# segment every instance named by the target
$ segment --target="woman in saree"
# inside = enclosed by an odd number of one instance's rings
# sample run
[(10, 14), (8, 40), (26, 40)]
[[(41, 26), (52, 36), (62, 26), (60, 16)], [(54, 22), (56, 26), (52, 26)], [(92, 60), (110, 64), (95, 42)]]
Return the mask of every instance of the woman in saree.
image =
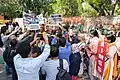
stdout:
[(115, 80), (113, 79), (117, 80), (115, 79), (118, 75), (118, 67), (117, 69), (118, 65), (118, 53), (116, 43), (115, 45), (116, 37), (112, 34), (111, 34), (107, 36), (107, 42), (109, 43), (108, 46), (108, 50), (106, 54), (106, 58), (104, 71), (103, 76), (103, 80)]

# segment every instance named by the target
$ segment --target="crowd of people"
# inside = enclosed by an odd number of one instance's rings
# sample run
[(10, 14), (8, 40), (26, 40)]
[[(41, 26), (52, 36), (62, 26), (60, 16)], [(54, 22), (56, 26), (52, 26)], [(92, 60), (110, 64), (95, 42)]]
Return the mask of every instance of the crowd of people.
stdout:
[[(22, 29), (17, 22), (15, 23), (9, 22), (11, 23), (6, 23), (6, 25), (2, 27), (1, 26), (0, 37), (0, 56), (3, 56), (5, 62), (6, 70), (7, 75), (12, 74), (12, 80), (83, 80), (119, 80), (120, 78), (120, 52), (119, 54), (120, 48), (120, 36), (116, 36), (112, 31), (107, 32), (107, 34), (104, 34), (104, 31), (100, 31), (96, 29), (93, 29), (88, 32), (81, 32), (74, 30), (73, 31), (74, 26), (68, 27), (60, 25), (58, 26), (52, 27), (45, 24), (41, 24), (40, 26), (40, 30), (33, 31), (29, 30), (22, 31)], [(97, 66), (96, 68), (98, 56), (100, 56), (99, 51), (99, 44), (106, 45), (103, 49), (102, 53), (104, 53), (104, 59), (103, 61), (104, 65), (102, 65), (104, 70), (103, 70), (102, 74), (97, 71)], [(88, 75), (87, 79), (82, 79), (83, 75)], [(86, 73), (88, 74), (83, 74)]]

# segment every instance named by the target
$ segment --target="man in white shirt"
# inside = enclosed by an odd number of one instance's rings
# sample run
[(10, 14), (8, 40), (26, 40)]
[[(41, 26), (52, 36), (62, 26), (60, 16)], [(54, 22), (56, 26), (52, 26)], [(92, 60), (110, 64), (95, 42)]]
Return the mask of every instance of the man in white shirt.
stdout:
[[(17, 50), (19, 54), (14, 57), (14, 62), (16, 71), (18, 76), (18, 80), (39, 80), (39, 70), (41, 66), (42, 66), (44, 62), (50, 54), (50, 46), (48, 44), (48, 39), (46, 34), (43, 34), (44, 39), (46, 44), (44, 48), (43, 53), (39, 56), (35, 58), (33, 58), (33, 54), (31, 52), (31, 48), (30, 44), (25, 44), (24, 42), (19, 45)], [(34, 39), (36, 41), (37, 39), (38, 38)]]
[[(56, 76), (58, 72), (58, 69), (56, 69), (60, 66), (59, 63), (58, 54), (59, 56), (59, 49), (57, 47), (53, 46), (51, 46), (50, 55), (51, 56), (50, 60), (49, 60), (43, 63), (45, 64), (42, 66), (42, 74), (46, 74), (46, 80), (56, 80)], [(64, 58), (63, 61), (63, 67), (66, 71), (67, 69), (67, 73), (69, 71), (69, 67), (68, 63)]]

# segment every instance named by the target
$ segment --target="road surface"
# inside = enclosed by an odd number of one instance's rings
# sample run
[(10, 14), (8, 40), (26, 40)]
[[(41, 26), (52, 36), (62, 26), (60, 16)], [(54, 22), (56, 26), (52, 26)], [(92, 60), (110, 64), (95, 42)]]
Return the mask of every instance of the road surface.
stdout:
[(10, 76), (11, 76), (11, 75), (8, 77), (5, 72), (5, 65), (4, 64), (0, 64), (0, 80), (12, 80)]
[[(12, 80), (11, 74), (9, 77), (8, 77), (5, 72), (5, 65), (4, 64), (0, 64), (0, 80)], [(81, 77), (83, 78), (79, 80), (90, 80), (87, 75), (86, 73)]]

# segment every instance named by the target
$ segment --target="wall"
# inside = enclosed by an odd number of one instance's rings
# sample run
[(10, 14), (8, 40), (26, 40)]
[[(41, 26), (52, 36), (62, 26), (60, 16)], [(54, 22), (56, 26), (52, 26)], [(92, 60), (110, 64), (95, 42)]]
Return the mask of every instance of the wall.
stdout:
[(0, 20), (4, 20), (4, 16), (1, 16), (0, 14)]

